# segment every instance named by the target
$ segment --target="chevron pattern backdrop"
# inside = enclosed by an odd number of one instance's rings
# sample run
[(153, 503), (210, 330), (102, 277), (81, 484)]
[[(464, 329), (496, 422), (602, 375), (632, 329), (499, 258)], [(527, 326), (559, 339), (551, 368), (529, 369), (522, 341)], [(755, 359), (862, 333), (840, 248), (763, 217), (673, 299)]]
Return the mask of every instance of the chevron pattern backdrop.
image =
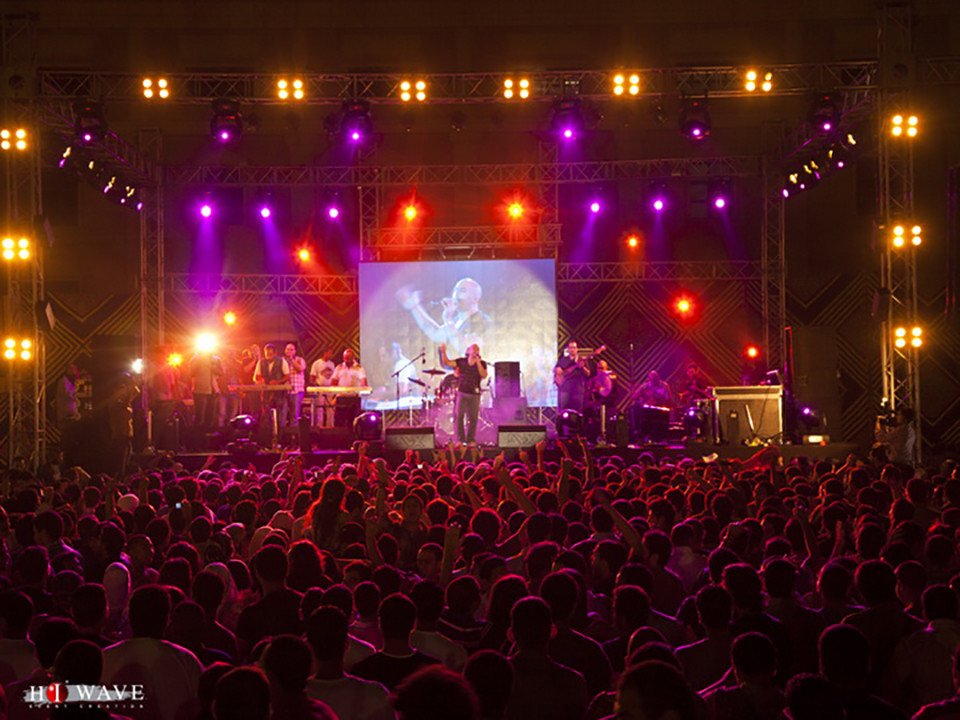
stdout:
[[(559, 346), (573, 337), (583, 347), (609, 346), (604, 356), (618, 376), (633, 385), (654, 368), (668, 380), (677, 376), (691, 360), (699, 365), (714, 384), (738, 384), (744, 345), (760, 340), (761, 302), (759, 283), (712, 282), (682, 287), (663, 282), (603, 283), (559, 283)], [(793, 326), (813, 325), (837, 328), (842, 416), (839, 434), (846, 440), (868, 442), (879, 397), (878, 323), (871, 317), (871, 298), (877, 279), (868, 273), (834, 276), (805, 287), (791, 287), (788, 296), (788, 321)], [(921, 367), (925, 444), (934, 448), (960, 446), (960, 337), (938, 309), (943, 307), (942, 293), (923, 298), (924, 316), (931, 319)], [(57, 441), (53, 418), (54, 384), (72, 358), (91, 355), (97, 335), (136, 337), (139, 329), (139, 297), (128, 295), (108, 295), (98, 299), (88, 298), (80, 311), (74, 298), (51, 298), (58, 321), (47, 343), (47, 359), (51, 444)], [(325, 349), (359, 348), (358, 298), (354, 297), (250, 296), (231, 297), (230, 304), (242, 317), (264, 312), (286, 316), (288, 325), (274, 337), (298, 336), (306, 358), (313, 360)], [(187, 341), (204, 319), (204, 305), (188, 294), (171, 294), (167, 298), (166, 333), (171, 345)], [(672, 300), (682, 290), (695, 298), (697, 310), (694, 321), (682, 322), (670, 311)], [(6, 417), (5, 396), (0, 399), (0, 417)]]

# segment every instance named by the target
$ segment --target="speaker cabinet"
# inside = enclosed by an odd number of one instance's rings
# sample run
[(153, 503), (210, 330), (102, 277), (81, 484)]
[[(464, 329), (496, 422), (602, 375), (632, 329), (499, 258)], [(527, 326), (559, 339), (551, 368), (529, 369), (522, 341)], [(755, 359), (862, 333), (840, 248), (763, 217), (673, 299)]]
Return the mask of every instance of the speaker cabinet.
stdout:
[(385, 446), (387, 450), (435, 450), (434, 428), (430, 427), (395, 427), (386, 429)]
[(537, 443), (546, 439), (546, 426), (540, 425), (500, 425), (498, 428), (498, 446), (502, 448), (525, 448), (535, 446)]
[(714, 387), (716, 420), (718, 433), (718, 440), (727, 444), (735, 445), (756, 440), (766, 440), (779, 437), (783, 431), (782, 386), (732, 386), (732, 387)]
[(516, 398), (520, 396), (520, 366), (519, 362), (513, 361), (503, 361), (494, 363), (495, 386), (494, 384), (495, 396), (498, 398)]

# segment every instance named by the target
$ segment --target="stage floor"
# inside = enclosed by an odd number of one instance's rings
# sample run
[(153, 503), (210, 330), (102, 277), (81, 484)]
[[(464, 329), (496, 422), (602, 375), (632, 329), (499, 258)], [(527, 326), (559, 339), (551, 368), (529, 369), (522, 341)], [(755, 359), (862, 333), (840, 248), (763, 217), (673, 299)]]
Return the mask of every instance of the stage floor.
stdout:
[[(715, 453), (722, 459), (747, 459), (761, 448), (750, 446), (729, 446), (700, 443), (689, 443), (684, 445), (666, 445), (660, 444), (594, 447), (591, 451), (594, 457), (619, 456), (629, 463), (634, 462), (642, 453), (652, 453), (656, 459), (667, 457), (676, 460), (687, 458), (698, 460)], [(215, 469), (225, 462), (246, 466), (252, 461), (258, 472), (269, 472), (280, 458), (280, 451), (262, 450), (254, 454), (232, 455), (226, 452), (192, 452), (178, 453), (175, 458), (189, 471), (200, 470), (212, 455)], [(814, 460), (835, 459), (843, 461), (849, 453), (857, 452), (859, 448), (854, 443), (837, 443), (823, 445), (779, 445), (785, 463), (796, 457), (806, 457)], [(343, 462), (356, 462), (357, 452), (347, 449), (327, 449), (303, 453), (298, 450), (288, 451), (287, 455), (303, 455), (305, 467), (321, 466), (338, 457)], [(372, 457), (382, 457), (393, 466), (404, 461), (405, 450), (390, 450), (373, 446), (368, 454)], [(512, 460), (520, 456), (517, 448), (502, 448), (495, 446), (479, 446), (481, 457), (493, 458), (502, 451)], [(562, 454), (551, 444), (545, 456), (548, 461), (558, 461)], [(424, 459), (432, 457), (432, 450), (420, 451)], [(140, 456), (140, 460), (146, 465), (150, 464), (151, 456)], [(528, 451), (533, 456), (532, 448)]]

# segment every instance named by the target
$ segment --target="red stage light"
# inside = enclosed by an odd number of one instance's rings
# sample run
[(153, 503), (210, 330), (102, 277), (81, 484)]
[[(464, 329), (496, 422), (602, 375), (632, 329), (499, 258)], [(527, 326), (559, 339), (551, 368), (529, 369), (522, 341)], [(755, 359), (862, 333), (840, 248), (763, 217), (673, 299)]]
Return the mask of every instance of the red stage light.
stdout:
[(522, 203), (518, 201), (514, 201), (508, 205), (507, 212), (510, 218), (514, 220), (518, 220), (522, 218), (524, 214), (524, 207)]
[(747, 358), (752, 360), (757, 359), (760, 355), (760, 351), (758, 347), (754, 345), (748, 345), (745, 349), (745, 355)]
[(418, 210), (416, 205), (412, 203), (406, 205), (403, 211), (404, 217), (407, 222), (413, 222), (418, 216)]
[(626, 242), (627, 246), (631, 249), (635, 249), (639, 247), (640, 241), (638, 235), (632, 234), (627, 237)]
[(694, 303), (688, 296), (681, 296), (674, 301), (674, 308), (678, 315), (684, 318), (690, 317), (692, 315), (694, 308)]
[(303, 247), (297, 251), (297, 257), (301, 263), (308, 263), (311, 259), (311, 253), (309, 248)]

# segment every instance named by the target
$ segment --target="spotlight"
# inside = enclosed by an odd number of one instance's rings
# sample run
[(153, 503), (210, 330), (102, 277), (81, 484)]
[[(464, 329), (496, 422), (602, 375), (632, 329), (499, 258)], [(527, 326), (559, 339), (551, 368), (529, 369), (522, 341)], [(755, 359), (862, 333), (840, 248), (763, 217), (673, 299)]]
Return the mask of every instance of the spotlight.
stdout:
[(298, 260), (302, 263), (308, 263), (311, 259), (311, 253), (309, 248), (303, 247), (297, 250), (297, 256)]
[(589, 209), (591, 213), (596, 214), (600, 212), (601, 206), (600, 202), (595, 200), (589, 204)]
[(799, 422), (805, 429), (810, 430), (818, 428), (822, 422), (822, 418), (820, 413), (815, 407), (808, 405), (802, 405), (799, 411), (798, 418)]
[(897, 224), (892, 228), (891, 242), (892, 246), (897, 249), (905, 247), (909, 238), (910, 244), (915, 247), (919, 247), (922, 243), (922, 227), (916, 224), (909, 228), (903, 224)]
[(657, 196), (653, 198), (651, 204), (652, 208), (658, 213), (663, 211), (666, 207), (666, 203), (665, 199), (661, 196)]
[(506, 78), (503, 82), (503, 97), (508, 100), (512, 99), (516, 97), (522, 100), (528, 99), (530, 96), (531, 85), (528, 78), (523, 77), (516, 81), (512, 78)]
[(626, 239), (626, 244), (632, 251), (638, 248), (640, 244), (640, 238), (635, 234), (630, 234)]
[(580, 435), (581, 430), (583, 423), (583, 415), (575, 410), (565, 409), (558, 414), (556, 422), (557, 436), (563, 438), (576, 437)]
[(709, 195), (713, 206), (717, 210), (723, 210), (727, 208), (730, 202), (731, 191), (729, 183), (725, 181), (718, 181), (711, 184)]
[(636, 73), (626, 76), (620, 72), (613, 76), (613, 95), (620, 97), (626, 95), (635, 97), (639, 95), (640, 91), (640, 76)]
[(269, 219), (272, 214), (271, 207), (264, 205), (260, 207), (259, 214), (262, 219)]
[(179, 367), (183, 364), (183, 357), (181, 353), (172, 352), (167, 357), (167, 363), (169, 366), (174, 368)]
[(343, 103), (341, 112), (340, 133), (352, 143), (358, 145), (367, 141), (373, 133), (373, 126), (369, 103), (364, 100), (348, 100)]
[(33, 357), (33, 343), (31, 339), (18, 337), (7, 337), (4, 341), (4, 346), (3, 357), (8, 360), (12, 361), (16, 360), (25, 361), (30, 361)]
[(411, 223), (418, 218), (418, 210), (417, 205), (411, 202), (406, 205), (403, 210), (403, 215), (405, 220), (409, 223)]
[(212, 333), (204, 331), (197, 334), (195, 338), (194, 345), (197, 352), (201, 354), (211, 354), (215, 351), (219, 344), (218, 338)]
[(258, 419), (252, 415), (244, 414), (233, 417), (228, 423), (233, 432), (235, 439), (248, 439), (255, 434), (258, 426)]
[(1, 251), (0, 255), (4, 261), (11, 262), (16, 260), (25, 261), (30, 259), (32, 254), (32, 242), (26, 237), (21, 237), (17, 239), (8, 236), (3, 238), (0, 244)]
[(108, 129), (101, 103), (91, 100), (80, 100), (75, 103), (74, 108), (75, 115), (74, 124), (74, 133), (77, 140), (87, 144), (100, 140), (104, 137)]
[(363, 441), (376, 441), (382, 439), (383, 429), (383, 422), (381, 414), (376, 412), (363, 412), (355, 418), (353, 424), (354, 433), (357, 439)]
[(525, 209), (522, 203), (518, 201), (512, 201), (507, 208), (507, 213), (510, 218), (515, 221), (522, 219), (525, 213)]
[(685, 434), (689, 437), (695, 438), (707, 435), (709, 417), (706, 411), (702, 408), (698, 406), (691, 406), (684, 412), (683, 419), (683, 425)]
[(757, 360), (760, 356), (760, 352), (759, 348), (755, 345), (751, 344), (746, 346), (744, 350), (744, 356), (750, 360)]
[(812, 126), (819, 132), (828, 133), (833, 131), (836, 127), (838, 116), (837, 104), (833, 95), (829, 93), (825, 93), (817, 96), (811, 106), (809, 117)]
[(340, 214), (339, 208), (335, 205), (330, 205), (327, 209), (327, 215), (330, 219), (334, 220), (338, 218)]
[(161, 77), (155, 80), (149, 77), (145, 77), (142, 81), (142, 93), (144, 98), (149, 100), (154, 98), (167, 99), (170, 94), (169, 84), (167, 79)]
[(907, 331), (905, 327), (897, 327), (894, 332), (895, 339), (894, 343), (896, 347), (901, 349), (905, 347), (907, 343), (906, 334), (907, 336)]
[(238, 101), (226, 98), (212, 100), (213, 115), (210, 122), (210, 133), (212, 137), (222, 143), (234, 142), (242, 136), (243, 124)]
[(419, 102), (425, 101), (426, 97), (426, 90), (427, 86), (425, 81), (421, 79), (414, 82), (407, 80), (402, 81), (399, 86), (400, 90), (400, 98), (405, 104), (414, 98)]
[(773, 86), (773, 73), (768, 71), (760, 72), (754, 69), (750, 69), (745, 74), (745, 78), (744, 87), (747, 92), (754, 92), (759, 88), (762, 92), (767, 93), (771, 91)]
[(208, 219), (212, 217), (213, 213), (213, 208), (212, 204), (208, 202), (204, 202), (200, 207), (199, 213), (204, 219)]
[(276, 82), (277, 92), (277, 97), (281, 100), (285, 101), (291, 98), (297, 101), (303, 100), (305, 96), (304, 81), (298, 78), (291, 81), (285, 78), (281, 78)]
[(20, 151), (25, 151), (28, 146), (28, 134), (26, 128), (9, 129), (5, 128), (0, 131), (0, 150), (7, 151), (13, 149)]
[(223, 316), (223, 320), (224, 324), (228, 326), (232, 326), (236, 325), (238, 319), (237, 314), (233, 311), (226, 311)]
[(676, 313), (682, 319), (688, 319), (693, 315), (694, 309), (694, 302), (690, 297), (683, 295), (676, 299), (673, 306)]
[(138, 375), (142, 375), (144, 367), (144, 362), (142, 358), (137, 358), (132, 361), (131, 366), (131, 370), (134, 374)]
[(713, 200), (713, 204), (716, 209), (725, 209), (727, 202), (725, 197), (721, 195), (717, 195)]
[(712, 127), (710, 115), (706, 105), (706, 98), (700, 99), (684, 98), (681, 103), (681, 109), (679, 117), (679, 128), (681, 133), (689, 139), (695, 142), (701, 141), (710, 135)]
[(551, 125), (556, 135), (566, 141), (574, 140), (584, 128), (584, 120), (579, 98), (560, 98), (555, 102), (552, 110)]
[(897, 138), (906, 137), (911, 139), (917, 136), (919, 129), (919, 118), (915, 115), (905, 115), (898, 113), (891, 118), (890, 130), (892, 137)]
[(908, 331), (906, 327), (897, 327), (894, 332), (895, 337), (894, 342), (895, 346), (899, 349), (905, 348), (908, 344), (915, 349), (920, 348), (923, 344), (923, 329), (919, 326), (914, 326)]

